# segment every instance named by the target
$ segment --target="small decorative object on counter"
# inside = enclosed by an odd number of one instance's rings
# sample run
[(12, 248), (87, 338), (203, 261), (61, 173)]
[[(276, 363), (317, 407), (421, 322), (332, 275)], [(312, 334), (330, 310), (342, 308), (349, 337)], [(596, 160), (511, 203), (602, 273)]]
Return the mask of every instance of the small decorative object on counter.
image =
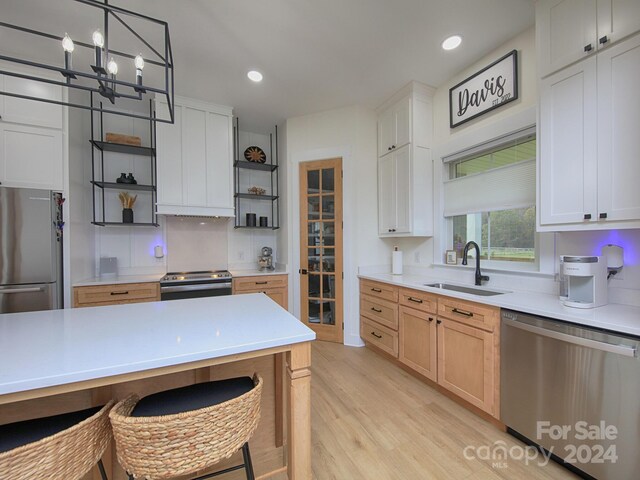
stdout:
[(264, 195), (266, 192), (266, 190), (262, 188), (255, 186), (248, 188), (248, 193), (256, 195)]
[(457, 263), (457, 254), (456, 250), (446, 250), (445, 255), (445, 260), (446, 264), (451, 265), (456, 265)]
[(266, 163), (266, 155), (263, 150), (259, 147), (255, 146), (251, 146), (244, 150), (244, 156), (246, 160), (250, 162), (261, 163)]
[(132, 173), (129, 173), (127, 177), (126, 178), (127, 182), (125, 183), (133, 184), (137, 184), (137, 182)]
[(259, 219), (259, 223), (260, 227), (268, 227), (268, 217), (264, 216), (261, 216)]
[(392, 275), (402, 275), (403, 271), (403, 260), (402, 251), (399, 251), (398, 247), (394, 245), (394, 250), (392, 253)]
[(123, 223), (133, 223), (134, 219), (133, 214), (133, 207), (137, 199), (137, 195), (130, 196), (128, 192), (119, 192), (119, 197), (123, 210), (122, 215), (123, 219)]
[(116, 183), (128, 183), (127, 181), (126, 172), (125, 174), (124, 172), (119, 175), (121, 176), (116, 179)]
[(273, 265), (272, 248), (267, 246), (261, 248), (261, 254), (258, 258), (258, 263), (261, 271), (270, 271), (276, 269)]
[(256, 225), (256, 214), (254, 213), (247, 213), (246, 216), (246, 226), (251, 227), (255, 227)]
[(107, 132), (105, 138), (106, 142), (122, 144), (136, 146), (141, 146), (141, 138), (137, 136), (126, 135), (122, 134)]

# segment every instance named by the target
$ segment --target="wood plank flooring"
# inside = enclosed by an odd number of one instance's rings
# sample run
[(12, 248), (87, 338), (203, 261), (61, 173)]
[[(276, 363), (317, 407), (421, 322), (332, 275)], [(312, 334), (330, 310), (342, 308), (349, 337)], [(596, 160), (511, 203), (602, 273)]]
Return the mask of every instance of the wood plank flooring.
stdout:
[(537, 461), (527, 466), (524, 461), (508, 460), (505, 468), (492, 468), (491, 460), (467, 460), (462, 452), (466, 446), (491, 446), (497, 441), (503, 441), (508, 449), (522, 443), (486, 422), (370, 350), (323, 342), (314, 342), (312, 353), (312, 465), (315, 480), (478, 479), (573, 479), (577, 477), (551, 461), (546, 467), (537, 466)]

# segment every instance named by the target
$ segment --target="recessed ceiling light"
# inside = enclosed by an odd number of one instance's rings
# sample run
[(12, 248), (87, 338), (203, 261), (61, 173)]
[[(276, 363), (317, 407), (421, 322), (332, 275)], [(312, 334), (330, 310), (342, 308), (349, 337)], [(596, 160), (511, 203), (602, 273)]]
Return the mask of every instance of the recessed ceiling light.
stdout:
[(247, 72), (247, 77), (254, 82), (261, 82), (263, 78), (263, 75), (259, 72), (254, 70)]
[(442, 48), (445, 50), (451, 50), (456, 48), (461, 44), (462, 40), (461, 36), (457, 35), (453, 35), (445, 39), (442, 43)]

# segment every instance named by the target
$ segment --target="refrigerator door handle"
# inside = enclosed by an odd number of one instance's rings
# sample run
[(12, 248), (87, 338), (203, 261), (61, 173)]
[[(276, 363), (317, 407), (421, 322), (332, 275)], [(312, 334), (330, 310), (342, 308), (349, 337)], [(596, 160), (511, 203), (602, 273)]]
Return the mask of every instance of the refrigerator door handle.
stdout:
[(40, 292), (44, 291), (44, 287), (27, 287), (25, 288), (4, 288), (0, 289), (0, 294), (8, 294), (29, 293)]

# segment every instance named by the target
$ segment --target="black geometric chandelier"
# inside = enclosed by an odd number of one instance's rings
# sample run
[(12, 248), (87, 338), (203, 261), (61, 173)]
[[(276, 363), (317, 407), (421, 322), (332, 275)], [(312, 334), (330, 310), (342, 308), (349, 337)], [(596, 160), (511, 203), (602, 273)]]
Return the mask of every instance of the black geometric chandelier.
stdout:
[[(0, 95), (29, 99), (66, 106), (166, 123), (174, 123), (174, 64), (168, 26), (167, 22), (111, 5), (108, 0), (73, 0), (77, 3), (102, 10), (102, 27), (94, 31), (90, 43), (71, 38), (68, 34), (58, 35), (0, 21), (0, 27), (58, 42), (60, 54), (58, 61), (50, 64), (0, 54), (0, 60), (29, 67), (29, 71), (10, 71), (0, 64), (0, 74), (52, 84), (88, 92), (92, 99), (95, 92), (109, 101), (96, 104), (92, 101), (87, 104), (73, 103), (66, 99), (59, 100), (0, 90)], [(165, 95), (169, 118), (156, 118), (155, 112), (151, 108), (148, 114), (136, 111), (116, 108), (116, 99), (142, 100), (154, 95)], [(110, 48), (110, 22), (116, 23), (130, 33), (138, 49), (127, 52)], [(147, 31), (151, 28), (162, 29), (161, 40), (154, 38), (155, 43), (146, 39), (131, 26), (132, 20), (143, 25)], [(87, 65), (74, 65), (74, 54), (78, 47), (92, 50), (93, 61)], [(124, 66), (129, 72), (135, 70), (135, 81), (119, 78), (118, 73)], [(154, 69), (155, 84), (145, 84), (145, 67)], [(51, 76), (51, 72), (59, 72), (60, 79)], [(143, 47), (147, 53), (146, 57), (138, 53)]]

